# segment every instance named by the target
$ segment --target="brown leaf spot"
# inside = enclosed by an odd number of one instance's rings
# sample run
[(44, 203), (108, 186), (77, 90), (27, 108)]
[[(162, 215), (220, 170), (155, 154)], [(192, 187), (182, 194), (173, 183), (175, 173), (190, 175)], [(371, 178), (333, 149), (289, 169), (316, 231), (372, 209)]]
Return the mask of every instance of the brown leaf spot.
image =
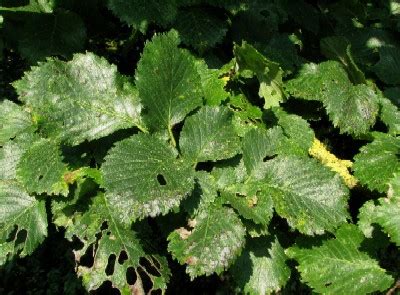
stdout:
[(190, 236), (192, 232), (182, 227), (176, 230), (181, 238), (181, 239), (185, 240), (186, 239)]

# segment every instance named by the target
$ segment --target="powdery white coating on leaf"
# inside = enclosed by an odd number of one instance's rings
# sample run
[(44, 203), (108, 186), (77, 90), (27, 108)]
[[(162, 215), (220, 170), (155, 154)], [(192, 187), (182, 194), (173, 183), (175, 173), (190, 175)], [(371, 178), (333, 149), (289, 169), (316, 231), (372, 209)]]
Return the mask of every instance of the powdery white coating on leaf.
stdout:
[(276, 237), (273, 237), (272, 243), (264, 238), (249, 240), (242, 254), (231, 268), (231, 272), (236, 282), (244, 294), (270, 294), (278, 291), (286, 284), (290, 277), (291, 270), (286, 264), (287, 257), (284, 252), (284, 250)]
[(200, 162), (210, 160), (217, 160), (226, 159), (232, 157), (238, 153), (240, 149), (240, 141), (234, 130), (232, 123), (232, 117), (233, 113), (227, 108), (221, 107), (202, 107), (199, 112), (187, 118), (183, 127), (180, 138), (179, 143), (180, 148), (184, 157), (191, 159), (196, 162)]
[(236, 209), (240, 216), (252, 220), (256, 224), (260, 224), (268, 226), (273, 214), (273, 201), (262, 180), (252, 180), (248, 179), (243, 183), (236, 183), (221, 190), (221, 196), (235, 209)]
[(48, 195), (57, 194), (68, 195), (68, 185), (62, 176), (68, 171), (65, 163), (64, 165), (59, 146), (54, 142), (47, 139), (41, 139), (28, 148), (21, 157), (17, 167), (17, 179), (21, 182), (28, 192), (41, 194), (42, 193), (47, 193)]
[(360, 251), (359, 249), (364, 238), (362, 234), (355, 225), (347, 224), (339, 229), (336, 233), (336, 238), (323, 242), (322, 246), (309, 249), (304, 249), (296, 247), (289, 248), (286, 252), (289, 257), (296, 259), (299, 264), (298, 269), (301, 275), (302, 280), (310, 286), (316, 293), (331, 294), (347, 294), (351, 295), (366, 294), (378, 291), (383, 291), (389, 288), (394, 280), (390, 275), (386, 274), (385, 270), (380, 267), (377, 261), (371, 258), (365, 253)]
[[(39, 201), (28, 195), (24, 189), (16, 182), (12, 181), (4, 181), (0, 180), (0, 264), (4, 264), (8, 259), (18, 254), (23, 257), (32, 253), (40, 243), (42, 243), (47, 235), (47, 216), (44, 201)], [(17, 245), (16, 241), (19, 233), (24, 230), (26, 231), (26, 239), (21, 243)], [(13, 231), (17, 228), (16, 232)]]
[(7, 141), (25, 132), (35, 131), (35, 129), (33, 121), (29, 113), (20, 106), (8, 100), (5, 100), (0, 103), (0, 145), (4, 145)]
[[(144, 241), (137, 237), (137, 233), (128, 226), (121, 224), (115, 216), (115, 211), (111, 204), (110, 205), (102, 193), (92, 199), (92, 203), (86, 212), (82, 213), (75, 213), (69, 225), (66, 229), (66, 238), (72, 241), (77, 237), (83, 244), (82, 248), (74, 252), (78, 265), (78, 275), (82, 277), (83, 284), (88, 291), (96, 290), (107, 280), (111, 281), (113, 287), (118, 288), (122, 294), (131, 294), (131, 289), (134, 287), (144, 292), (144, 285), (141, 276), (138, 271), (138, 267), (147, 275), (152, 283), (152, 289), (165, 289), (170, 275), (165, 258), (157, 255), (149, 255), (144, 249), (142, 245)], [(89, 247), (96, 245), (92, 253), (94, 261), (93, 266), (89, 267), (81, 264), (81, 259), (87, 251)], [(129, 285), (127, 281), (127, 272), (130, 267), (134, 268), (137, 279), (134, 285)], [(156, 276), (148, 271), (145, 266), (141, 265), (141, 259), (145, 259), (160, 275)], [(112, 273), (106, 273), (106, 269), (109, 263), (111, 254), (117, 256), (112, 266)], [(122, 261), (118, 260), (123, 250), (126, 255), (126, 259)]]
[(91, 53), (76, 54), (72, 60), (68, 62), (50, 59), (26, 72), (23, 78), (13, 84), (21, 98), (31, 110), (33, 115), (39, 118), (40, 123), (44, 132), (52, 137), (56, 137), (71, 144), (76, 145), (85, 140), (92, 140), (106, 136), (117, 130), (141, 125), (140, 113), (142, 108), (138, 98), (136, 89), (117, 72), (116, 66), (109, 64), (106, 60)]
[(119, 142), (109, 152), (102, 167), (102, 171), (104, 175), (104, 186), (106, 190), (106, 198), (116, 211), (119, 220), (125, 223), (137, 219), (165, 214), (173, 208), (178, 206), (180, 202), (193, 188), (194, 184), (192, 167), (185, 162), (176, 158), (176, 152), (163, 141), (153, 136), (146, 134), (138, 134)]
[(321, 101), (324, 105), (331, 121), (333, 122), (334, 126), (339, 127), (341, 133), (347, 133), (357, 135), (367, 133), (374, 124), (379, 110), (378, 97), (374, 90), (365, 84), (353, 85), (350, 81), (345, 71), (337, 61), (327, 61), (317, 65), (312, 63), (304, 65), (297, 77), (287, 82), (285, 86), (289, 93), (298, 98)]
[(38, 140), (38, 136), (31, 134), (24, 134), (17, 138), (11, 141), (6, 142), (0, 149), (0, 180), (15, 180), (16, 176), (17, 166), (20, 161), (21, 157), (30, 146), (37, 140)]
[(188, 237), (183, 239), (180, 234), (179, 230), (171, 233), (168, 238), (169, 242), (168, 249), (177, 260), (182, 264), (187, 264), (186, 271), (192, 279), (201, 275), (209, 275), (213, 273), (219, 274), (227, 268), (241, 252), (245, 242), (245, 228), (238, 217), (233, 210), (211, 204), (208, 208), (206, 208), (195, 217), (196, 224)]
[(297, 229), (301, 232), (308, 235), (321, 234), (327, 231), (333, 231), (349, 217), (347, 210), (347, 199), (349, 192), (347, 188), (342, 181), (339, 175), (334, 173), (314, 159), (301, 158), (292, 156), (280, 156), (266, 162), (265, 167), (265, 181), (273, 200), (275, 209), (278, 214), (286, 219), (291, 227)]
[(202, 104), (202, 98), (203, 94), (200, 76), (197, 71), (195, 58), (189, 52), (179, 48), (179, 39), (176, 31), (171, 31), (165, 34), (161, 34), (154, 36), (152, 40), (146, 43), (143, 53), (137, 67), (136, 74), (136, 83), (139, 93), (140, 98), (145, 108), (145, 120), (151, 130), (155, 131), (166, 130), (171, 130), (174, 125), (182, 121), (187, 114)]

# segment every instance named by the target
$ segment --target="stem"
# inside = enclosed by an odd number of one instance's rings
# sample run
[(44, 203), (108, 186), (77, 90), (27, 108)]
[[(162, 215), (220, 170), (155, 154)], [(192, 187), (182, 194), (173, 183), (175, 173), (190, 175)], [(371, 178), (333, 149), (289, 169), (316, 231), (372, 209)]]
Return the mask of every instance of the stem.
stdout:
[(146, 129), (147, 128), (139, 124), (136, 124), (136, 127), (141, 131), (144, 133), (148, 133), (150, 132)]
[(172, 144), (175, 149), (177, 145), (172, 130), (172, 128), (169, 124), (168, 129), (168, 131), (171, 143)]

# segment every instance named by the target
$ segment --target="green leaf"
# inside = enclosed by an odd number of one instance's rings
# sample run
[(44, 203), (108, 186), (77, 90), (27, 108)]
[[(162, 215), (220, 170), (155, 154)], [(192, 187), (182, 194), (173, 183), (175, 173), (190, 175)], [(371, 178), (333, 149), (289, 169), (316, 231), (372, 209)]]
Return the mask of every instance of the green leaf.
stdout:
[(262, 121), (263, 111), (257, 106), (253, 105), (245, 95), (241, 94), (237, 95), (231, 95), (229, 98), (229, 106), (234, 112), (233, 125), (234, 123), (236, 133), (242, 138), (248, 131), (257, 127), (258, 126), (260, 127), (265, 125)]
[(11, 181), (0, 181), (0, 264), (4, 264), (10, 257), (18, 255), (22, 257), (29, 255), (41, 244), (47, 235), (47, 216), (44, 201), (39, 201), (28, 195), (22, 187), (18, 183)]
[(285, 75), (293, 73), (297, 67), (306, 62), (306, 60), (298, 55), (298, 47), (301, 47), (301, 42), (295, 34), (290, 35), (286, 33), (277, 33), (271, 36), (266, 44), (262, 44), (261, 49), (261, 53), (262, 53), (271, 60), (279, 64), (284, 71)]
[(139, 91), (139, 95), (146, 110), (146, 114), (145, 119), (152, 131), (167, 130), (171, 132), (173, 126), (183, 120), (187, 114), (202, 104), (202, 93), (201, 80), (197, 70), (195, 59), (187, 51), (178, 48), (179, 43), (179, 39), (176, 31), (170, 31), (169, 33), (157, 35), (151, 41), (146, 44), (145, 48), (136, 70), (136, 84)]
[(138, 134), (127, 139), (120, 141), (109, 152), (102, 167), (102, 171), (104, 175), (104, 186), (107, 192), (106, 197), (113, 209), (117, 212), (118, 220), (128, 224), (133, 220), (138, 219), (142, 219), (148, 216), (155, 216), (169, 212), (173, 208), (179, 206), (180, 202), (193, 188), (194, 184), (192, 168), (184, 161), (176, 158), (176, 151), (161, 140), (148, 134)]
[(317, 234), (321, 234), (325, 231), (332, 232), (349, 217), (347, 210), (347, 197), (349, 192), (339, 176), (315, 160), (291, 156), (279, 156), (266, 162), (265, 169), (266, 176), (264, 181), (274, 202), (275, 209), (278, 214), (286, 219), (291, 227), (297, 229), (302, 233), (310, 235)]
[(276, 108), (273, 110), (278, 119), (278, 124), (283, 128), (283, 132), (287, 139), (280, 143), (279, 151), (283, 154), (290, 154), (302, 156), (308, 156), (308, 152), (312, 145), (315, 135), (308, 122), (301, 117), (297, 115), (287, 113), (280, 108)]
[(304, 249), (296, 247), (289, 248), (286, 253), (292, 258), (296, 259), (299, 263), (298, 269), (303, 280), (318, 293), (329, 294), (365, 294), (380, 291), (382, 292), (390, 287), (394, 280), (379, 266), (378, 262), (359, 250), (361, 244), (364, 238), (361, 232), (353, 225), (347, 224), (340, 228), (336, 234), (336, 238), (324, 242), (322, 246), (309, 249)]
[(273, 215), (273, 202), (268, 190), (265, 187), (263, 181), (258, 180), (248, 180), (243, 183), (236, 183), (221, 190), (221, 195), (225, 201), (233, 207), (239, 214), (241, 216), (252, 221), (256, 224), (260, 224), (266, 226), (268, 226)]
[(187, 264), (186, 272), (188, 273), (192, 280), (196, 277), (202, 275), (209, 275), (213, 273), (221, 274), (229, 266), (240, 253), (245, 243), (245, 229), (242, 223), (233, 210), (219, 205), (209, 205), (207, 209), (199, 213), (194, 219), (189, 222), (193, 227), (190, 231), (184, 228), (177, 229), (169, 235), (168, 240), (169, 242), (168, 249), (177, 260), (182, 264)]
[(355, 84), (361, 84), (366, 83), (366, 80), (364, 74), (358, 67), (356, 63), (354, 62), (351, 51), (351, 45), (347, 39), (343, 37), (339, 36), (334, 36), (321, 39), (320, 44), (322, 53), (328, 58), (335, 60), (339, 62), (343, 65), (347, 72), (351, 81)]
[(60, 55), (65, 57), (69, 57), (74, 53), (82, 50), (86, 40), (86, 28), (81, 18), (77, 14), (67, 11), (59, 10), (53, 14), (45, 13), (22, 13), (6, 14), (4, 28), (5, 36), (9, 39), (13, 40), (17, 45), (18, 49), (22, 56), (32, 63), (53, 55)]
[(323, 101), (329, 90), (340, 87), (346, 86), (350, 84), (346, 73), (340, 64), (340, 63), (333, 61), (329, 61), (318, 64), (312, 63), (304, 64), (300, 70), (296, 78), (286, 82), (285, 87), (286, 89), (292, 96), (308, 100), (314, 100)]
[(35, 129), (33, 121), (29, 113), (23, 109), (23, 108), (8, 100), (5, 100), (0, 103), (0, 146), (4, 145), (8, 140), (14, 138), (22, 133), (26, 133), (33, 132)]
[(17, 167), (17, 178), (23, 185), (29, 193), (38, 193), (36, 194), (46, 193), (49, 195), (59, 194), (66, 195), (68, 194), (68, 185), (64, 178), (64, 176), (68, 171), (66, 164), (64, 164), (59, 147), (55, 142), (47, 139), (41, 139), (28, 148), (21, 157)]
[(250, 240), (241, 256), (237, 260), (230, 270), (236, 282), (244, 294), (269, 294), (277, 292), (286, 284), (290, 277), (291, 270), (286, 264), (287, 257), (284, 252), (284, 250), (276, 237), (271, 242), (264, 238)]
[(396, 196), (396, 198), (399, 198), (400, 196), (400, 173), (395, 173), (394, 176), (389, 183), (388, 197), (390, 198), (394, 196)]
[(215, 179), (211, 174), (205, 171), (196, 171), (195, 176), (195, 187), (191, 195), (186, 199), (182, 202), (182, 206), (186, 212), (187, 212), (191, 215), (195, 215), (202, 211), (209, 206), (214, 203), (218, 196), (217, 188), (216, 184)]
[(389, 236), (392, 242), (393, 242), (400, 247), (400, 195), (395, 197), (387, 198), (383, 198), (379, 199), (377, 205), (374, 204), (374, 201), (370, 201), (366, 202), (360, 210), (358, 224), (360, 228), (363, 232), (365, 236), (371, 238), (373, 229), (372, 224), (379, 224), (383, 229)]
[[(367, 133), (374, 124), (375, 123), (379, 108), (377, 103), (378, 99), (376, 93), (370, 88), (363, 84), (362, 84), (351, 87), (348, 91), (344, 90), (341, 94), (341, 90), (337, 87), (336, 91), (340, 91), (335, 96), (333, 91), (328, 98), (324, 103), (328, 114), (335, 127), (339, 127), (342, 133), (361, 134)], [(337, 97), (342, 97), (342, 99), (338, 99)]]
[(187, 8), (182, 8), (178, 13), (173, 27), (178, 31), (183, 43), (193, 47), (201, 53), (221, 42), (225, 36), (228, 30), (227, 22), (216, 14), (215, 10), (197, 7), (189, 7)]
[(41, 12), (49, 13), (53, 12), (53, 10), (55, 6), (55, 0), (29, 0), (29, 4), (26, 3), (26, 1), (20, 1), (10, 0), (11, 3), (0, 3), (0, 5), (4, 5), (8, 7), (0, 6), (0, 10), (5, 11), (23, 11), (30, 12), (43, 13)]
[(279, 2), (286, 13), (288, 13), (293, 19), (293, 21), (300, 25), (303, 28), (317, 35), (319, 31), (320, 27), (320, 15), (315, 7), (305, 1), (295, 1), (295, 2), (288, 0), (284, 0)]
[(379, 137), (372, 142), (362, 147), (359, 154), (354, 157), (354, 163), (353, 168), (355, 173), (355, 177), (364, 185), (366, 185), (369, 189), (381, 192), (387, 192), (388, 188), (388, 184), (393, 177), (395, 172), (399, 171), (400, 167), (400, 164), (398, 160), (398, 156), (400, 149), (400, 138), (384, 135)]
[(282, 79), (283, 71), (278, 64), (269, 60), (261, 54), (252, 46), (243, 41), (242, 46), (234, 46), (234, 52), (240, 73), (241, 72), (248, 70), (252, 71), (257, 77), (260, 83), (259, 96), (264, 98), (265, 101), (264, 108), (268, 109), (274, 106), (279, 106), (286, 98), (283, 88)]
[(140, 126), (141, 122), (140, 114), (141, 108), (137, 93), (131, 84), (118, 74), (116, 66), (110, 65), (106, 60), (91, 53), (75, 55), (72, 61), (64, 62), (57, 60), (50, 60), (35, 67), (20, 80), (13, 83), (20, 97), (31, 109), (33, 114), (39, 117), (39, 123), (45, 133), (53, 137), (58, 138), (71, 144), (76, 145), (86, 140), (92, 140), (106, 136), (120, 129)]
[(263, 163), (264, 158), (267, 156), (273, 156), (276, 152), (277, 141), (273, 140), (276, 138), (273, 135), (273, 129), (266, 130), (259, 128), (253, 129), (246, 133), (242, 141), (243, 159), (244, 164), (246, 168), (248, 176), (258, 171)]
[[(145, 293), (143, 279), (149, 278), (152, 284), (152, 290), (160, 289), (165, 290), (168, 282), (170, 273), (167, 264), (166, 259), (157, 255), (147, 253), (143, 245), (144, 241), (140, 239), (134, 231), (118, 222), (114, 215), (115, 211), (103, 194), (100, 194), (92, 199), (92, 203), (86, 212), (79, 214), (76, 213), (66, 229), (66, 238), (72, 241), (76, 237), (83, 243), (83, 247), (75, 252), (78, 264), (78, 275), (82, 277), (83, 284), (88, 291), (96, 290), (102, 285), (104, 281), (111, 281), (113, 287), (118, 288), (122, 294), (132, 294), (133, 290), (141, 294)], [(91, 267), (83, 264), (82, 257), (87, 252), (93, 257), (94, 261)], [(137, 278), (135, 283), (131, 286), (127, 281), (127, 274), (132, 267)], [(88, 252), (89, 247), (94, 247), (92, 252)], [(126, 259), (121, 260), (124, 255)]]
[(312, 63), (304, 65), (297, 78), (291, 80), (286, 83), (286, 88), (294, 97), (310, 100), (318, 100), (323, 103), (329, 116), (335, 127), (339, 127), (341, 133), (348, 133), (356, 135), (367, 133), (374, 124), (379, 110), (377, 94), (367, 85), (361, 84), (355, 86), (351, 84), (345, 71), (337, 61), (328, 61), (317, 65)]
[(400, 48), (392, 46), (386, 46), (379, 48), (380, 61), (372, 68), (379, 78), (381, 80), (387, 84), (400, 84), (400, 74), (399, 76), (400, 68)]
[(203, 92), (204, 97), (207, 105), (216, 106), (220, 105), (222, 101), (226, 99), (229, 95), (229, 93), (225, 91), (224, 86), (225, 88), (225, 82), (219, 78), (220, 71), (216, 69), (209, 69), (207, 65), (203, 60), (196, 61), (197, 70), (200, 76)]
[(37, 135), (27, 133), (29, 134), (23, 134), (18, 138), (11, 141), (6, 142), (2, 148), (0, 148), (0, 180), (16, 180), (16, 174), (17, 166), (20, 161), (21, 157), (25, 152), (33, 143), (39, 139)]
[(384, 96), (388, 98), (393, 104), (399, 108), (400, 106), (400, 87), (388, 87), (390, 88), (386, 88), (384, 92)]
[(397, 106), (394, 105), (390, 100), (385, 97), (381, 96), (383, 97), (380, 97), (380, 107), (381, 105), (380, 113), (380, 117), (383, 123), (389, 127), (389, 134), (395, 135), (399, 135), (400, 133), (400, 112)]
[(156, 0), (137, 0), (133, 1), (117, 0), (108, 0), (108, 8), (122, 21), (130, 25), (144, 33), (147, 29), (148, 24), (154, 22), (163, 26), (168, 25), (175, 18), (177, 11), (175, 0), (166, 0), (161, 2)]
[(240, 151), (240, 141), (234, 130), (232, 123), (232, 117), (233, 113), (227, 108), (223, 107), (211, 107), (205, 106), (197, 113), (191, 116), (186, 119), (182, 130), (179, 145), (182, 152), (183, 156), (195, 162), (226, 159), (234, 156)]

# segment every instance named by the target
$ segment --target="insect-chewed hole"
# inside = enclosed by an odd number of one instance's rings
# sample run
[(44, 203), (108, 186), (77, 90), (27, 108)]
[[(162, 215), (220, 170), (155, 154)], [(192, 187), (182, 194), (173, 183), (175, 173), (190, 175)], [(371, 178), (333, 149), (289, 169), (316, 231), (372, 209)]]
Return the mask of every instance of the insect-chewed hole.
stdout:
[(118, 258), (118, 262), (121, 266), (128, 258), (126, 251), (122, 250), (124, 251), (121, 251), (119, 256)]
[(115, 263), (116, 259), (116, 255), (115, 254), (111, 254), (108, 259), (108, 261), (105, 271), (106, 275), (109, 276), (113, 274), (114, 272)]
[(18, 231), (15, 241), (15, 244), (21, 244), (25, 242), (27, 238), (27, 232), (24, 228), (23, 230)]
[(159, 262), (160, 261), (156, 261), (158, 260), (152, 256), (151, 259), (152, 257), (152, 261), (156, 268), (159, 269), (161, 268), (161, 266)]
[(14, 225), (14, 228), (10, 232), (6, 240), (6, 242), (10, 242), (14, 240), (15, 240), (18, 230), (18, 226), (16, 225)]
[(39, 175), (38, 178), (38, 180), (42, 180), (44, 176), (43, 175)]
[(167, 184), (166, 180), (162, 174), (158, 174), (157, 176), (157, 180), (160, 185), (165, 186)]
[(277, 156), (275, 155), (271, 156), (266, 156), (263, 158), (263, 162), (266, 162), (275, 158)]
[(126, 275), (126, 279), (128, 284), (130, 285), (134, 285), (137, 279), (137, 275), (135, 269), (133, 267), (129, 267), (127, 270)]
[(160, 277), (161, 275), (157, 269), (151, 262), (151, 261), (143, 257), (141, 257), (139, 261), (140, 265), (143, 266), (146, 271), (150, 274), (154, 276)]
[(79, 263), (79, 265), (91, 268), (93, 266), (94, 262), (93, 252), (94, 250), (94, 246), (92, 243), (87, 249), (84, 255), (80, 258)]
[(107, 221), (104, 221), (101, 226), (100, 229), (102, 231), (106, 230), (107, 228), (108, 230), (108, 225)]
[(137, 270), (137, 271), (142, 281), (143, 285), (143, 287), (146, 293), (150, 291), (152, 288), (153, 284), (151, 279), (149, 275), (142, 267), (138, 267)]

